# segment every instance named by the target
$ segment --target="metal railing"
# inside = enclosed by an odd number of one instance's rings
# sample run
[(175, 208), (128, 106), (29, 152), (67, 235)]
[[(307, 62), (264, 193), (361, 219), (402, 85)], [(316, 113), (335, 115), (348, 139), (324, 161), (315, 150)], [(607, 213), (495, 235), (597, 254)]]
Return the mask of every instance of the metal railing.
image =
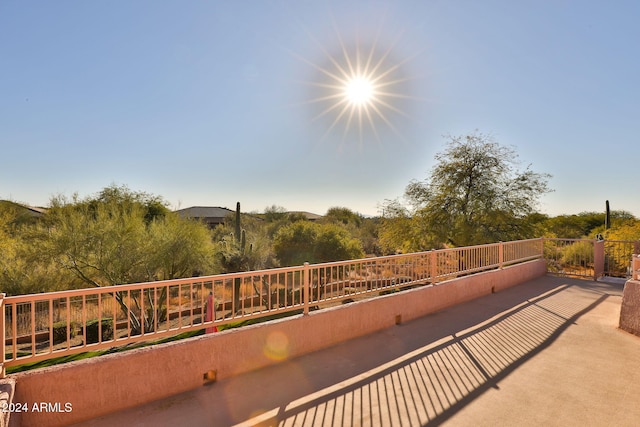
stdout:
[(596, 276), (594, 260), (595, 261), (594, 251), (596, 240), (574, 239), (544, 238), (544, 256), (547, 261), (547, 272), (559, 275), (594, 278)]
[(327, 263), (184, 279), (6, 297), (0, 293), (0, 350), (4, 356), (3, 368), (24, 364), (77, 353), (115, 347), (135, 342), (156, 340), (189, 331), (212, 328), (234, 322), (292, 312), (308, 313), (311, 309), (317, 309), (415, 286), (433, 284), (453, 278), (539, 258), (543, 256), (543, 238), (519, 241)]
[(603, 276), (626, 278), (631, 277), (632, 270), (631, 265), (632, 254), (638, 253), (640, 242), (636, 241), (603, 240), (589, 239), (574, 239), (544, 238), (544, 256), (547, 261), (548, 272), (553, 274), (578, 277), (586, 277), (596, 279)]
[(632, 276), (631, 260), (634, 253), (640, 253), (640, 241), (605, 240), (603, 243), (604, 245), (604, 274), (613, 277), (623, 277), (627, 278)]

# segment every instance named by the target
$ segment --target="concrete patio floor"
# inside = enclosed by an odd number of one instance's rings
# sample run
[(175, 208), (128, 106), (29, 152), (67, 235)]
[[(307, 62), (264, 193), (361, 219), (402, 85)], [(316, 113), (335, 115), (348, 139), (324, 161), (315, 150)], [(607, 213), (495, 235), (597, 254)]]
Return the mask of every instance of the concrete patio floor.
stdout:
[(85, 422), (79, 426), (301, 426), (418, 426), (429, 425), (466, 426), (640, 426), (640, 338), (617, 329), (623, 283), (598, 282), (546, 276), (522, 285), (354, 340), (263, 369), (220, 381), (189, 392)]

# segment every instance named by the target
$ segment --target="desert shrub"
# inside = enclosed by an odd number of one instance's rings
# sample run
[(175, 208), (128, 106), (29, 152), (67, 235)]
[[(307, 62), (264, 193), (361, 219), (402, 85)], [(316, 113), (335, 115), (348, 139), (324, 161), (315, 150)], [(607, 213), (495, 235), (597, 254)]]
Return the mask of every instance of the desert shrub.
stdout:
[(567, 246), (563, 250), (562, 259), (564, 264), (577, 266), (578, 265), (585, 267), (594, 263), (594, 253), (593, 244), (588, 241), (579, 241)]
[[(53, 324), (53, 344), (55, 345), (67, 341), (67, 321), (61, 321)], [(69, 335), (70, 339), (74, 338), (77, 333), (78, 326), (76, 321), (70, 322)]]
[(87, 322), (85, 332), (85, 340), (87, 344), (92, 343), (97, 343), (99, 336), (99, 327), (101, 328), (102, 336), (102, 340), (108, 340), (113, 339), (113, 320), (110, 318), (104, 318), (100, 322), (96, 319)]

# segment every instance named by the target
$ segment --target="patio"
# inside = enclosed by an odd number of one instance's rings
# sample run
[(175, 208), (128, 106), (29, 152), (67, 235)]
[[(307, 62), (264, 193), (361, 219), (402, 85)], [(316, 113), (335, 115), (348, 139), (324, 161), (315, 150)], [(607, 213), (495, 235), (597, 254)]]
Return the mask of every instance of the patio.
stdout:
[(567, 426), (602, 425), (633, 426), (640, 420), (640, 407), (633, 402), (640, 393), (640, 372), (637, 368), (637, 357), (640, 352), (640, 338), (617, 329), (623, 284), (622, 280), (598, 281), (580, 280), (547, 275), (515, 287), (356, 339), (272, 366), (222, 380), (189, 392), (78, 424), (82, 426), (140, 425), (159, 426), (182, 425), (265, 425), (299, 426), (308, 425), (410, 426), (433, 425), (558, 425)]

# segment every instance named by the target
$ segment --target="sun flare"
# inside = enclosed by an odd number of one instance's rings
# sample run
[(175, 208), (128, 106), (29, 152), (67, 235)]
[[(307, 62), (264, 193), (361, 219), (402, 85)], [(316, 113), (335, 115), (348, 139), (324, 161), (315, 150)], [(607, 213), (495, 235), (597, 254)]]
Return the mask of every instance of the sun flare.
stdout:
[(375, 92), (373, 82), (369, 79), (362, 76), (355, 76), (347, 81), (344, 90), (344, 94), (346, 98), (351, 104), (359, 106), (367, 105), (373, 101)]
[(322, 44), (310, 35), (318, 49), (318, 57), (311, 59), (301, 55), (293, 54), (312, 69), (309, 79), (301, 82), (307, 86), (307, 98), (303, 103), (308, 105), (312, 124), (320, 130), (320, 141), (328, 140), (341, 141), (341, 146), (350, 142), (357, 141), (361, 147), (366, 143), (375, 142), (404, 140), (401, 130), (407, 122), (408, 110), (412, 108), (414, 98), (407, 65), (416, 55), (399, 59), (398, 38), (394, 40), (383, 38), (380, 31), (368, 38), (359, 33), (348, 37), (341, 34), (336, 27), (335, 39)]

